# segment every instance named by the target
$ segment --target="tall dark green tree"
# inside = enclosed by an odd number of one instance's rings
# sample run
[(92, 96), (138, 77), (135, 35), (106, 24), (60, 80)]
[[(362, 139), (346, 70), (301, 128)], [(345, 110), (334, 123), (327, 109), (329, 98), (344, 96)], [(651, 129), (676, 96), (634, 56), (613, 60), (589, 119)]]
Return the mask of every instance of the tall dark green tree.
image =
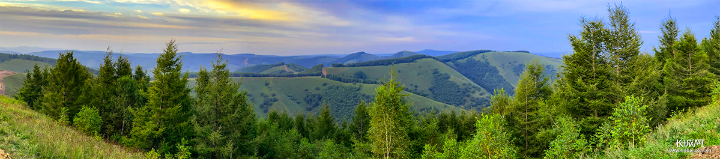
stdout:
[(654, 57), (658, 60), (663, 67), (667, 60), (675, 56), (676, 51), (674, 45), (680, 32), (676, 24), (676, 20), (670, 16), (662, 22), (661, 30), (663, 34), (659, 38), (659, 45), (657, 48), (653, 48), (654, 52), (655, 52)]
[[(144, 106), (144, 98), (142, 95), (142, 91), (138, 87), (137, 82), (128, 76), (125, 76), (118, 79), (116, 88), (115, 92), (118, 94), (112, 98), (113, 110), (109, 117), (106, 121), (109, 127), (111, 127), (114, 133), (121, 137), (127, 136), (129, 134), (132, 127), (132, 121), (133, 117), (131, 111), (132, 110)], [(107, 135), (113, 135), (112, 133)]]
[(118, 80), (116, 64), (112, 59), (113, 51), (109, 49), (103, 59), (103, 63), (100, 65), (98, 77), (94, 78), (98, 81), (92, 83), (92, 85), (87, 85), (93, 89), (86, 92), (87, 96), (91, 102), (91, 105), (99, 109), (100, 114), (105, 123), (102, 127), (100, 133), (111, 135), (120, 133), (120, 128), (116, 127), (120, 121), (116, 112), (118, 110), (116, 105), (111, 101), (117, 94), (117, 80)]
[(716, 76), (720, 76), (720, 16), (716, 16), (716, 19), (713, 24), (713, 27), (710, 33), (709, 38), (704, 38), (702, 41), (702, 46), (703, 50), (707, 53), (708, 57), (708, 64), (710, 65), (709, 69), (711, 73), (715, 74)]
[(193, 119), (193, 123), (197, 134), (195, 139), (197, 150), (200, 156), (211, 158), (231, 158), (234, 156), (239, 156), (244, 153), (247, 154), (253, 137), (251, 133), (254, 129), (255, 116), (252, 106), (247, 103), (246, 91), (238, 91), (242, 83), (236, 83), (229, 76), (229, 70), (227, 67), (227, 60), (223, 61), (222, 54), (217, 54), (217, 61), (213, 62), (213, 70), (208, 72), (205, 68), (201, 68), (198, 74), (196, 90), (197, 94), (197, 102), (196, 111), (197, 113)]
[(312, 138), (316, 140), (330, 139), (334, 139), (337, 131), (338, 131), (338, 126), (335, 122), (335, 118), (334, 117), (330, 112), (329, 106), (326, 104), (324, 104), (323, 107), (317, 117), (317, 121), (315, 125), (315, 128), (312, 134)]
[(549, 98), (552, 93), (548, 77), (544, 74), (544, 68), (537, 59), (527, 64), (527, 67), (522, 74), (515, 90), (515, 95), (509, 108), (508, 117), (508, 126), (512, 133), (517, 139), (516, 146), (520, 148), (521, 154), (527, 157), (539, 157), (542, 155), (543, 151), (548, 145), (537, 141), (536, 136), (538, 130), (544, 126), (543, 123), (539, 122), (541, 120), (538, 115), (538, 102)]
[(367, 140), (367, 133), (370, 126), (370, 117), (367, 109), (367, 104), (363, 101), (361, 101), (361, 103), (357, 105), (355, 110), (355, 114), (352, 118), (352, 122), (350, 124), (349, 128), (352, 133), (352, 137), (353, 137), (357, 140), (362, 142), (366, 142)]
[(710, 101), (710, 94), (712, 82), (717, 80), (714, 75), (709, 71), (708, 58), (707, 54), (699, 48), (695, 35), (688, 28), (674, 45), (677, 51), (674, 57), (667, 61), (664, 67), (664, 81), (668, 95), (668, 103), (667, 105), (670, 110), (675, 111), (707, 105)]
[(375, 101), (371, 105), (369, 112), (371, 119), (369, 133), (370, 134), (369, 138), (371, 142), (371, 148), (376, 157), (389, 158), (408, 158), (409, 142), (408, 132), (407, 132), (405, 127), (409, 124), (409, 119), (411, 116), (409, 109), (410, 104), (403, 98), (408, 94), (402, 94), (403, 87), (396, 81), (397, 75), (395, 68), (393, 66), (390, 73), (391, 77), (389, 81), (384, 81), (384, 84), (378, 87), (376, 91)]
[[(87, 104), (85, 101), (78, 100), (82, 94), (85, 86), (86, 80), (93, 76), (88, 71), (73, 55), (73, 51), (67, 51), (64, 53), (60, 53), (57, 64), (49, 72), (47, 79), (47, 86), (43, 90), (43, 101), (42, 112), (43, 112), (54, 119), (58, 119), (62, 116), (69, 117), (66, 119), (60, 119), (63, 120), (72, 121), (72, 117), (74, 117), (76, 113), (80, 111), (82, 105)], [(67, 111), (64, 115), (62, 109), (66, 109)]]
[(607, 34), (605, 43), (607, 54), (609, 59), (609, 63), (614, 69), (614, 76), (612, 76), (615, 84), (613, 96), (613, 100), (616, 105), (622, 102), (623, 98), (626, 93), (625, 88), (630, 84), (633, 79), (633, 70), (630, 66), (635, 62), (640, 52), (640, 47), (643, 43), (638, 31), (635, 27), (635, 23), (630, 21), (629, 16), (629, 10), (621, 5), (616, 5), (613, 7), (608, 7), (609, 17), (609, 25), (606, 34)]
[(134, 118), (133, 123), (133, 127), (131, 131), (132, 145), (140, 148), (147, 149), (154, 148), (162, 154), (178, 152), (175, 146), (183, 139), (189, 139), (193, 136), (192, 125), (190, 120), (193, 110), (191, 106), (193, 99), (189, 96), (190, 90), (186, 87), (188, 80), (188, 74), (181, 75), (182, 63), (182, 56), (178, 54), (178, 50), (174, 40), (170, 40), (163, 52), (157, 59), (157, 64), (153, 71), (155, 79), (151, 84), (146, 95), (147, 101), (144, 107), (139, 108), (133, 111)]
[(41, 70), (37, 63), (35, 63), (32, 72), (27, 72), (25, 81), (23, 81), (23, 87), (19, 91), (15, 98), (20, 100), (26, 102), (31, 109), (36, 110), (40, 110), (42, 103), (38, 102), (40, 98), (43, 97), (42, 90), (43, 86), (47, 85), (46, 78), (47, 73), (47, 69)]

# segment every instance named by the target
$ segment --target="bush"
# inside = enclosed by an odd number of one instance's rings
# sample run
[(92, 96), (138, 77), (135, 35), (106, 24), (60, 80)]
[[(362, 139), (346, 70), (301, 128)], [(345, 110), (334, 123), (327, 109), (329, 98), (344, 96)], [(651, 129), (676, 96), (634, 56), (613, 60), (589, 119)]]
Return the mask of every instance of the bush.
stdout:
[(93, 107), (91, 107), (83, 106), (76, 116), (73, 121), (75, 127), (76, 127), (81, 131), (85, 133), (94, 135), (99, 132), (103, 122), (101, 117), (100, 116), (97, 108)]
[(608, 123), (603, 124), (597, 136), (598, 140), (599, 140), (598, 147), (602, 148), (604, 146), (626, 148), (628, 142), (637, 145), (645, 142), (646, 136), (644, 135), (651, 131), (648, 124), (649, 120), (646, 117), (646, 113), (647, 105), (641, 105), (643, 98), (637, 98), (633, 96), (625, 96), (625, 102), (621, 103), (619, 107), (614, 109), (612, 116), (609, 117)]
[(584, 153), (588, 153), (587, 148), (588, 144), (583, 135), (581, 135), (579, 131), (579, 127), (571, 117), (560, 117), (555, 123), (551, 133), (556, 134), (556, 138), (550, 144), (550, 148), (545, 151), (545, 158), (577, 158)]

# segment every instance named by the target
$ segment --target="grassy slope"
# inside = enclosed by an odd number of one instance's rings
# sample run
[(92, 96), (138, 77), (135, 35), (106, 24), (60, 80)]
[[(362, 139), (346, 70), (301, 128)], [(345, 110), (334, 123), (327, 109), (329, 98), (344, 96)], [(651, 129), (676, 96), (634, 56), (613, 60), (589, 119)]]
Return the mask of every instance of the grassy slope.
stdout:
[(42, 68), (50, 64), (42, 62), (33, 61), (18, 59), (13, 59), (11, 60), (0, 63), (0, 70), (7, 70), (15, 72), (24, 72), (28, 70), (32, 71), (33, 68), (35, 63), (37, 62), (40, 67)]
[[(418, 86), (418, 90), (430, 93), (429, 89), (432, 85), (431, 82), (433, 78), (432, 73), (432, 69), (437, 69), (441, 73), (447, 73), (451, 76), (450, 80), (453, 81), (462, 86), (463, 83), (467, 83), (473, 86), (479, 86), (455, 70), (441, 62), (431, 59), (422, 59), (412, 63), (403, 63), (394, 65), (398, 71), (398, 81), (408, 87), (410, 87), (410, 84)], [(328, 74), (337, 74), (349, 77), (353, 77), (357, 71), (362, 71), (367, 75), (367, 79), (373, 80), (378, 79), (380, 80), (389, 78), (390, 66), (371, 66), (367, 67), (327, 67), (326, 70)], [(489, 92), (481, 88), (481, 90), (472, 95), (478, 97), (487, 97), (489, 100)]]
[(24, 79), (25, 81), (26, 75), (25, 73), (19, 73), (17, 74), (6, 77), (3, 78), (5, 83), (5, 95), (12, 97), (12, 95), (13, 95), (18, 92), (18, 91), (22, 86)]
[[(476, 60), (483, 60), (481, 56), (485, 55), (490, 65), (495, 66), (503, 77), (512, 85), (514, 86), (519, 82), (519, 77), (513, 70), (514, 67), (521, 64), (525, 64), (537, 58), (541, 64), (546, 65), (550, 65), (555, 66), (558, 71), (560, 66), (562, 65), (562, 60), (558, 59), (540, 56), (527, 53), (517, 52), (489, 52), (476, 55), (471, 57)], [(463, 62), (467, 61), (467, 57), (466, 59), (457, 60), (456, 62)], [(448, 65), (453, 65), (453, 62), (447, 62)]]
[(29, 109), (18, 101), (4, 96), (0, 95), (0, 148), (10, 154), (11, 158), (144, 158), (143, 154), (139, 152), (126, 149), (120, 146), (107, 143), (92, 136), (86, 135), (77, 131), (70, 127), (61, 125), (47, 116)]
[[(272, 78), (244, 77), (243, 82), (242, 89), (247, 90), (255, 99), (254, 104), (256, 114), (261, 117), (267, 117), (267, 115), (258, 105), (262, 102), (262, 98), (259, 97), (261, 92), (268, 94), (275, 93), (278, 100), (269, 109), (288, 113), (293, 116), (298, 112), (308, 112), (305, 108), (309, 106), (304, 100), (307, 94), (321, 92), (331, 86), (336, 85), (349, 86), (356, 87), (361, 86), (360, 93), (375, 96), (375, 89), (379, 85), (369, 84), (359, 84), (354, 85), (350, 83), (344, 83), (323, 78), (315, 77), (281, 78)], [(461, 110), (453, 106), (444, 104), (421, 96), (405, 92), (410, 95), (407, 99), (415, 104), (411, 106), (411, 110), (426, 109), (433, 107), (439, 110)], [(337, 108), (330, 104), (330, 109), (343, 109), (345, 112), (354, 110), (354, 107), (350, 108)], [(291, 100), (288, 94), (299, 100), (300, 105)], [(317, 113), (321, 107), (316, 107), (309, 112)], [(194, 80), (190, 80), (189, 86), (194, 88)], [(242, 78), (234, 78), (235, 81), (240, 81)], [(314, 90), (317, 86), (321, 90)], [(323, 83), (328, 83), (324, 87)], [(309, 92), (304, 92), (306, 88)], [(266, 81), (269, 85), (265, 86)], [(370, 101), (365, 101), (369, 103)]]
[(699, 108), (695, 111), (681, 114), (668, 119), (667, 124), (661, 126), (656, 130), (650, 133), (646, 137), (647, 139), (644, 145), (632, 147), (626, 150), (616, 149), (607, 150), (603, 156), (589, 156), (593, 158), (687, 158), (695, 153), (679, 152), (669, 153), (668, 149), (695, 149), (701, 147), (676, 147), (676, 140), (681, 139), (691, 140), (698, 139), (704, 139), (703, 146), (720, 145), (720, 103), (716, 98), (716, 103)]

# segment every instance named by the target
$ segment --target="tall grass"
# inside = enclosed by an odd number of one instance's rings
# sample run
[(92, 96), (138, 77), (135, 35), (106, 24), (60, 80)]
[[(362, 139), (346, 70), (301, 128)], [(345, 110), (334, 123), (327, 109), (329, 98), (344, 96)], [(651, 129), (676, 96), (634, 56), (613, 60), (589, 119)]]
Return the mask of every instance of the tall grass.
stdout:
[(9, 153), (12, 158), (144, 158), (144, 154), (136, 150), (131, 150), (120, 146), (107, 143), (97, 137), (81, 133), (68, 126), (59, 124), (47, 116), (32, 110), (19, 101), (0, 95), (0, 148)]

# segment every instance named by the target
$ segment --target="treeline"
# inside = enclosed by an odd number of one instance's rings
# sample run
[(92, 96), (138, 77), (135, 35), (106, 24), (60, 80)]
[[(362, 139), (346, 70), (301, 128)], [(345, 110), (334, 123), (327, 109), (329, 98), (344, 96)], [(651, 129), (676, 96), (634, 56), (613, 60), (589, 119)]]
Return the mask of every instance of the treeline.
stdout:
[[(237, 72), (231, 72), (229, 73), (228, 73), (230, 77), (301, 77), (316, 76), (320, 76), (322, 75), (321, 71), (320, 73), (307, 74), (303, 73), (295, 74), (263, 74), (257, 73)], [(198, 72), (188, 72), (188, 77), (191, 78), (197, 78), (198, 76)]]
[(336, 63), (332, 64), (332, 67), (355, 67), (374, 66), (387, 66), (395, 64), (406, 63), (411, 63), (416, 61), (420, 59), (428, 58), (432, 58), (435, 59), (435, 57), (427, 55), (414, 55), (405, 57), (398, 58), (386, 59), (370, 61), (345, 64)]
[[(455, 62), (453, 68), (460, 73), (464, 75), (469, 79), (482, 87), (486, 90), (496, 90), (503, 89), (507, 90), (509, 94), (514, 94), (513, 87), (499, 72), (495, 66), (490, 65), (487, 59), (483, 58), (483, 61), (479, 61), (472, 58), (468, 58), (464, 63), (459, 62)], [(482, 73), (476, 73), (478, 72), (484, 72)]]
[(278, 62), (280, 63), (271, 64), (267, 64), (252, 66), (242, 68), (236, 71), (237, 72), (257, 73), (261, 73), (262, 72), (273, 67), (285, 65), (285, 63), (283, 62)]
[(363, 79), (351, 77), (346, 77), (342, 75), (328, 74), (321, 77), (345, 83), (355, 83), (374, 84), (379, 84), (382, 82), (375, 80), (367, 79)]
[(440, 56), (436, 57), (437, 60), (442, 62), (446, 62), (458, 60), (463, 59), (477, 55), (482, 53), (493, 52), (495, 51), (491, 50), (476, 50), (474, 51), (469, 51), (456, 53)]
[(322, 70), (324, 66), (323, 64), (319, 64), (314, 66), (313, 67), (306, 70), (302, 72), (299, 73), (301, 74), (306, 74), (319, 75), (317, 76), (322, 75)]
[(16, 54), (0, 53), (0, 63), (14, 59), (20, 59), (32, 61), (44, 62), (50, 64), (50, 65), (54, 65), (57, 63), (57, 59), (42, 57), (32, 55), (20, 54)]

